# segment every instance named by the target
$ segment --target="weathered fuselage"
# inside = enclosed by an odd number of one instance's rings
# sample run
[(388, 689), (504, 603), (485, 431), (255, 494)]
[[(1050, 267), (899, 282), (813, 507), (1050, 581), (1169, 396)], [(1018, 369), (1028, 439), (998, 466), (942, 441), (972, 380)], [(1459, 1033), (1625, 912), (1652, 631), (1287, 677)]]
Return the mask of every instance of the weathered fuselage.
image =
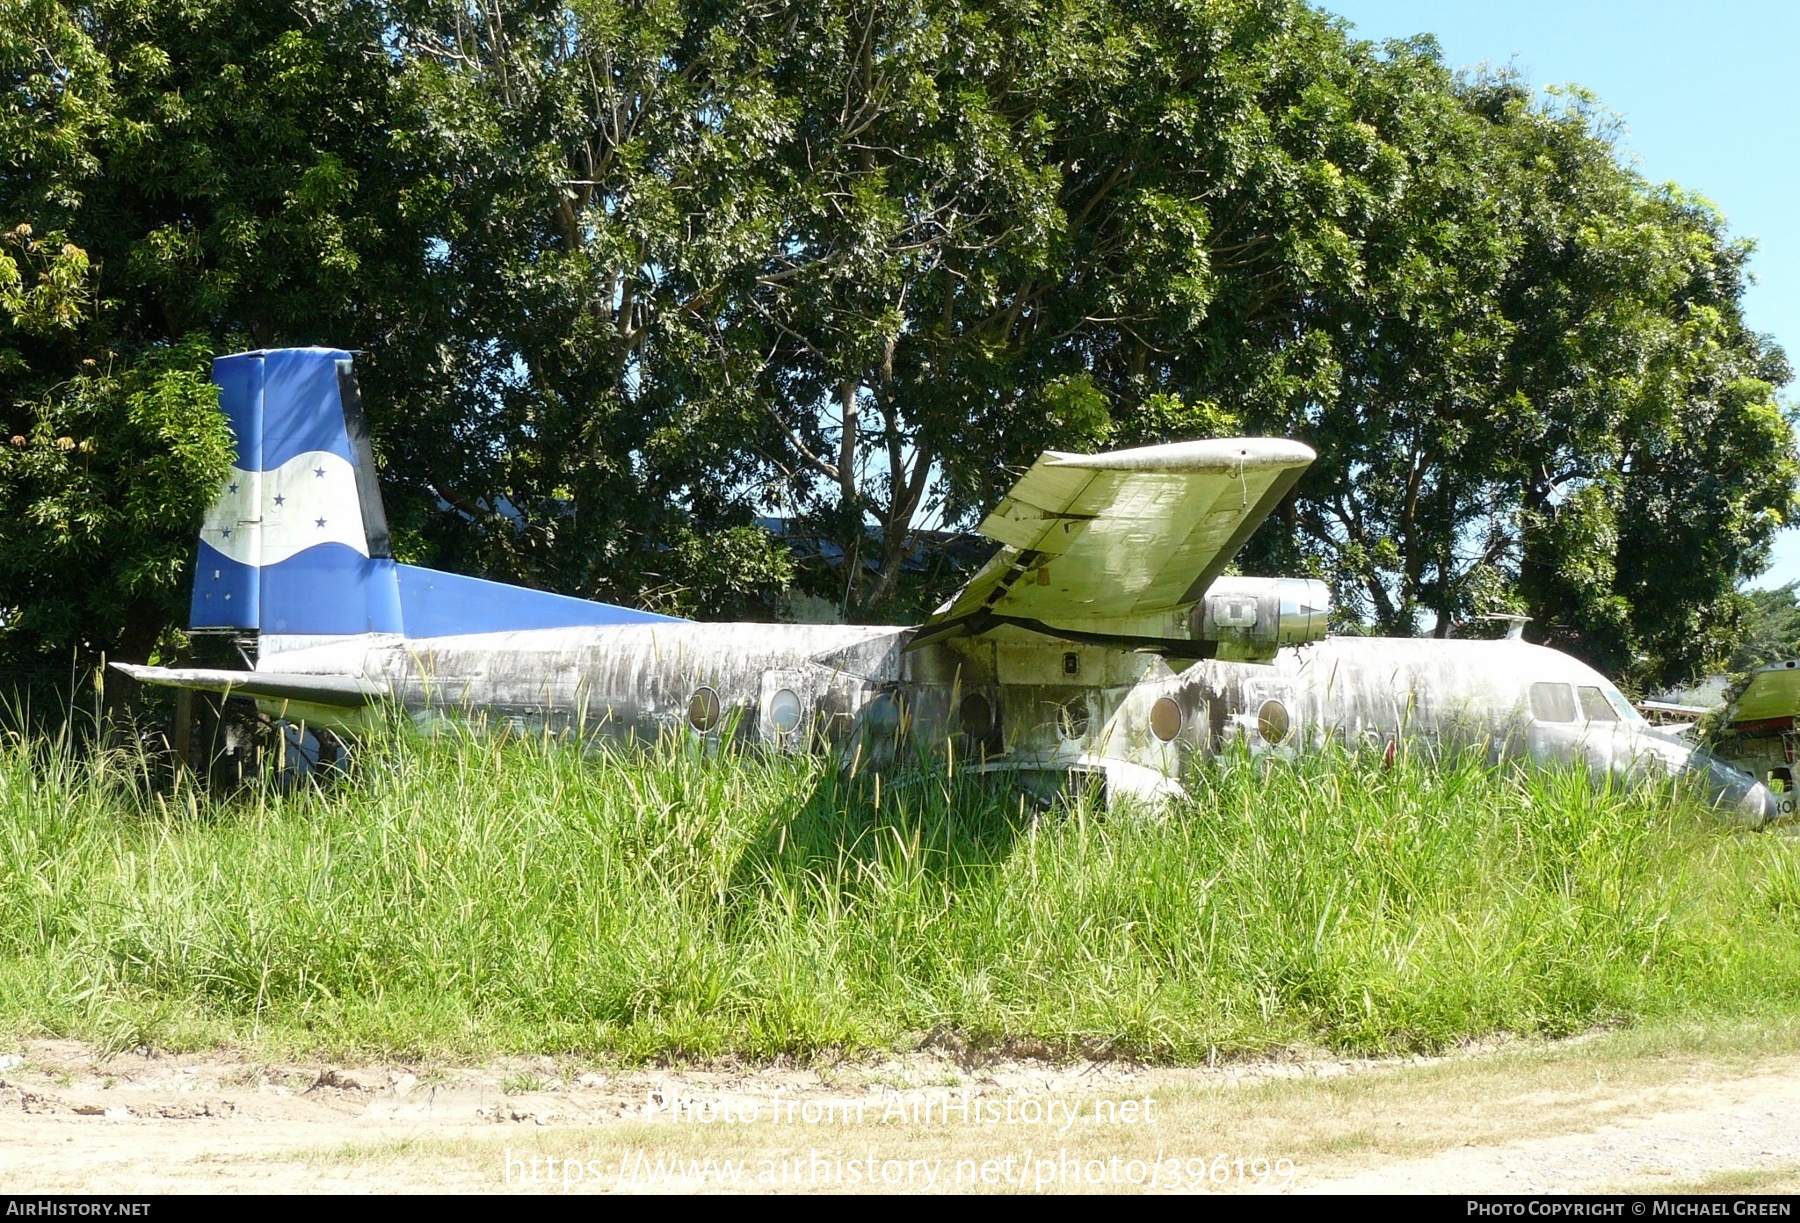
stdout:
[[(1157, 655), (999, 634), (913, 645), (914, 629), (887, 627), (676, 623), (473, 634), (417, 640), (375, 636), (314, 640), (265, 636), (258, 672), (357, 675), (415, 714), (469, 712), (555, 733), (648, 741), (670, 734), (733, 738), (781, 751), (830, 744), (846, 759), (879, 768), (909, 749), (952, 754), (968, 767), (1013, 772), (1042, 788), (1085, 777), (1104, 782), (1110, 795), (1176, 794), (1186, 764), (1241, 745), (1252, 752), (1297, 750), (1335, 742), (1375, 747), (1414, 739), (1625, 776), (1691, 774), (1718, 803), (1759, 821), (1774, 810), (1768, 793), (1755, 779), (1650, 728), (1603, 676), (1566, 655), (1519, 641), (1452, 641), (1342, 637), (1281, 651), (1270, 664), (1202, 660), (1177, 671)], [(269, 713), (352, 730), (360, 716), (343, 708), (265, 701)]]

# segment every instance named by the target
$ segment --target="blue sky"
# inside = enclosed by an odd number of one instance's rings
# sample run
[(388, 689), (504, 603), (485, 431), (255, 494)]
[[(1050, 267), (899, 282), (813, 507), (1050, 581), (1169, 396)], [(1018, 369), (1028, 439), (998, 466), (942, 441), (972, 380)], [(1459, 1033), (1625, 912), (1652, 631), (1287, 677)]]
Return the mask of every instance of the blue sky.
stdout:
[[(1774, 337), (1800, 367), (1800, 115), (1800, 3), (1763, 0), (1714, 0), (1710, 3), (1606, 0), (1438, 0), (1330, 0), (1318, 6), (1348, 19), (1356, 36), (1377, 41), (1423, 33), (1435, 34), (1451, 67), (1512, 64), (1536, 87), (1580, 83), (1625, 121), (1624, 146), (1651, 181), (1674, 181), (1705, 196), (1723, 211), (1734, 235), (1754, 238), (1759, 246), (1749, 265), (1757, 280), (1746, 298), (1749, 325)], [(1773, 566), (1754, 586), (1800, 580), (1800, 528), (1778, 538)], [(1790, 402), (1800, 397), (1799, 379), (1783, 392)]]

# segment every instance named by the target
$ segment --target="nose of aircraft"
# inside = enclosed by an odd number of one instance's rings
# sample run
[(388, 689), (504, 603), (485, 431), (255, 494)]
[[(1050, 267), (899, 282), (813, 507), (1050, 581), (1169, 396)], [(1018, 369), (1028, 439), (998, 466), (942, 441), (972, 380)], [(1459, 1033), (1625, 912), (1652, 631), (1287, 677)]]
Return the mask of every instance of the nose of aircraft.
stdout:
[(1640, 756), (1652, 757), (1662, 763), (1671, 776), (1677, 776), (1695, 783), (1717, 809), (1733, 813), (1741, 823), (1757, 825), (1767, 822), (1777, 814), (1777, 803), (1767, 787), (1751, 774), (1725, 762), (1706, 750), (1671, 736), (1649, 732), (1639, 734)]

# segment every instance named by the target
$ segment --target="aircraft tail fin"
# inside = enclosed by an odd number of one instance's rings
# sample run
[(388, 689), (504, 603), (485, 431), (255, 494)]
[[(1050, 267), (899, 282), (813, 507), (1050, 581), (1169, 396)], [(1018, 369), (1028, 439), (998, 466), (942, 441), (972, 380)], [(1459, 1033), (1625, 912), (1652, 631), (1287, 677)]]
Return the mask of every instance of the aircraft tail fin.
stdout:
[(378, 488), (373, 455), (348, 352), (313, 348), (248, 352), (217, 358), (212, 373), (238, 445), (231, 473), (202, 526), (189, 625), (192, 629), (326, 634), (401, 631), (400, 613), (391, 573), (388, 528)]
[(316, 636), (386, 633), (425, 636), (669, 619), (629, 609), (399, 564), (393, 559), (372, 447), (349, 352), (322, 347), (243, 352), (215, 359), (213, 377), (237, 443), (232, 469), (201, 529), (189, 627), (196, 631)]

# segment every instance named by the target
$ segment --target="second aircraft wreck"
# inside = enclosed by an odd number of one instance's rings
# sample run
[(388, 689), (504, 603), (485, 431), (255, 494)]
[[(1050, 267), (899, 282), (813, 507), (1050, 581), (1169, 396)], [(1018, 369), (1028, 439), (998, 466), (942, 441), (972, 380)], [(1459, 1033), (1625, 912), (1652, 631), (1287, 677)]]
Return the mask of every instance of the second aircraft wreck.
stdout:
[(417, 713), (476, 711), (551, 731), (629, 737), (736, 735), (782, 751), (822, 744), (876, 768), (910, 746), (951, 752), (968, 767), (1011, 774), (1045, 791), (1091, 781), (1112, 796), (1175, 795), (1185, 764), (1241, 744), (1253, 750), (1306, 750), (1332, 741), (1384, 748), (1408, 737), (1473, 747), (1494, 756), (1579, 764), (1623, 777), (1689, 775), (1718, 804), (1755, 823), (1777, 814), (1767, 787), (1700, 748), (1654, 731), (1605, 677), (1566, 655), (1522, 642), (1328, 637), (1329, 591), (1315, 580), (1220, 576), (1234, 555), (1315, 458), (1307, 445), (1274, 438), (1215, 439), (1087, 455), (1045, 452), (979, 526), (1001, 550), (923, 625), (891, 627), (697, 623), (400, 564), (392, 558), (377, 476), (348, 352), (286, 348), (219, 357), (213, 373), (238, 444), (232, 473), (202, 528), (190, 626), (255, 639), (254, 669), (229, 671), (115, 665), (142, 681), (251, 697), (270, 715), (354, 734), (375, 706), (398, 704)]

